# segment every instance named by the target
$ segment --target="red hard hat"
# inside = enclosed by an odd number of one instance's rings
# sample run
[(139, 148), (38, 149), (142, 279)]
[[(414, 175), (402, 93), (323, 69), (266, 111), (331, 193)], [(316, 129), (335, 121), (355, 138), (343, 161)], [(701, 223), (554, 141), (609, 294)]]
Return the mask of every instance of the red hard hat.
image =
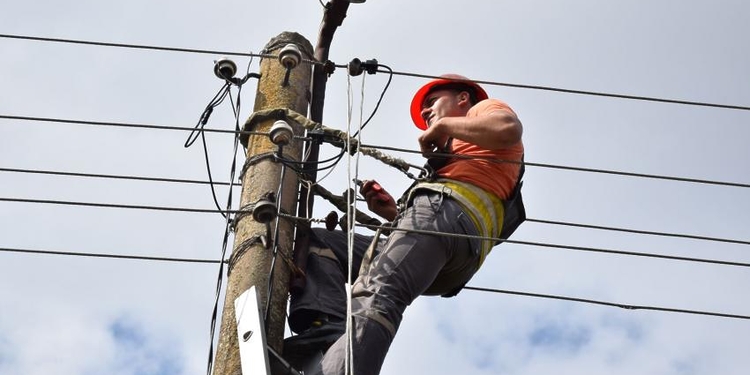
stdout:
[(444, 74), (438, 79), (431, 81), (420, 88), (415, 94), (411, 102), (410, 111), (412, 119), (415, 125), (422, 130), (427, 129), (427, 125), (421, 115), (422, 107), (425, 98), (430, 92), (434, 91), (441, 86), (457, 84), (464, 85), (468, 88), (473, 90), (478, 101), (480, 101), (488, 98), (486, 91), (480, 86), (466, 77), (456, 74)]

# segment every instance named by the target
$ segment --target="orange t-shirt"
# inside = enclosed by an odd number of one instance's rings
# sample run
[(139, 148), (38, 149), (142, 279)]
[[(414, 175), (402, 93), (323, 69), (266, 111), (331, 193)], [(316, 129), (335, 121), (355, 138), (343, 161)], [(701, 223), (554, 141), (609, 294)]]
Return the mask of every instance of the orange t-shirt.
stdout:
[[(506, 200), (515, 186), (520, 172), (520, 165), (516, 162), (521, 162), (524, 152), (524, 146), (520, 140), (514, 145), (504, 148), (492, 150), (484, 149), (472, 144), (458, 139), (453, 139), (451, 149), (452, 153), (458, 155), (478, 156), (479, 158), (464, 159), (454, 158), (436, 172), (439, 176), (464, 182), (470, 183), (494, 194), (501, 199)], [(516, 114), (506, 103), (495, 99), (486, 99), (471, 107), (466, 116), (473, 117), (486, 115), (497, 110), (505, 110)], [(512, 162), (503, 162), (503, 160)]]

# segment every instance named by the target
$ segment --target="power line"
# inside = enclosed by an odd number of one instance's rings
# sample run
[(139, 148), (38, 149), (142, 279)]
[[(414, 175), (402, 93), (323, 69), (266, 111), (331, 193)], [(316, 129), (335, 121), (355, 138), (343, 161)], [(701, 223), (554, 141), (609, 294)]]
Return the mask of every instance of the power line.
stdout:
[[(82, 125), (120, 127), (150, 129), (165, 130), (188, 131), (193, 131), (195, 127), (183, 127), (149, 124), (99, 121), (93, 121), (73, 119), (69, 119), (42, 117), (25, 116), (5, 115), (0, 114), (0, 119), (29, 121), (48, 122)], [(234, 130), (214, 129), (204, 129), (201, 131), (208, 132), (233, 134), (260, 135), (267, 135), (268, 133), (261, 132), (243, 131), (238, 132)]]
[(646, 310), (687, 314), (739, 319), (750, 319), (750, 316), (744, 315), (693, 310), (639, 305), (630, 305), (587, 299), (554, 295), (523, 292), (497, 289), (469, 286), (465, 286), (464, 289), (485, 292), (514, 295), (539, 298), (562, 300), (622, 308), (628, 310)]
[(139, 49), (178, 52), (219, 55), (225, 55), (251, 57), (277, 57), (272, 55), (237, 52), (212, 50), (186, 48), (166, 47), (162, 46), (144, 45), (117, 43), (93, 41), (69, 39), (41, 37), (21, 35), (0, 34), (0, 38), (49, 42), (75, 44), (122, 48)]
[[(186, 184), (201, 184), (208, 185), (212, 182), (199, 180), (153, 177), (125, 175), (99, 174), (57, 171), (9, 168), (0, 167), (0, 172), (9, 172), (33, 174), (55, 175), (64, 176), (94, 178), (119, 179), (126, 180), (175, 183)], [(218, 182), (214, 181), (213, 184), (218, 185), (229, 186), (230, 182)], [(230, 184), (234, 187), (238, 187), (241, 185), (235, 184)]]
[[(662, 259), (667, 260), (691, 262), (750, 268), (750, 263), (691, 257), (676, 256), (661, 254), (610, 249), (559, 244), (513, 240), (490, 237), (425, 230), (400, 228), (383, 225), (375, 225), (360, 223), (355, 223), (356, 226), (368, 228), (374, 230), (380, 229), (386, 231), (400, 231), (432, 235), (494, 241), (520, 245), (541, 247), (554, 248), (577, 251), (600, 253), (614, 255), (619, 255)], [(303, 221), (311, 219), (292, 216), (283, 213), (278, 215), (293, 220), (301, 220)]]
[[(582, 167), (530, 162), (526, 161), (525, 165), (533, 167), (574, 171), (582, 172), (606, 174), (644, 178), (714, 185), (746, 188), (750, 188), (750, 184), (715, 180), (689, 178), (683, 177), (641, 173)], [(0, 119), (30, 121), (49, 122), (98, 126), (104, 126), (166, 130), (190, 131), (194, 130), (194, 127), (182, 127), (148, 124), (96, 121), (41, 117), (6, 115), (0, 114)], [(359, 146), (385, 150), (415, 154), (421, 154), (421, 151), (381, 145), (372, 145), (363, 143)], [(202, 131), (211, 132), (233, 134), (237, 134), (238, 131), (217, 129), (205, 129)], [(240, 134), (268, 136), (268, 132), (239, 131)], [(460, 157), (459, 155), (439, 154), (434, 155), (441, 156)], [(519, 163), (517, 162), (502, 160), (494, 160), (498, 162)], [(300, 137), (296, 139), (305, 139)]]
[[(750, 241), (727, 238), (714, 237), (685, 234), (666, 232), (642, 230), (627, 228), (597, 225), (543, 219), (527, 218), (526, 221), (544, 224), (602, 230), (639, 234), (680, 238), (708, 241), (729, 243), (745, 245), (750, 245)], [(95, 178), (117, 179), (143, 181), (188, 184), (201, 184), (206, 185), (211, 183), (207, 181), (169, 178), (151, 177), (126, 175), (98, 174), (28, 169), (27, 169), (0, 167), (0, 172), (9, 172), (35, 174), (55, 175), (76, 177)], [(229, 182), (214, 182), (215, 185), (230, 186)], [(241, 187), (237, 184), (232, 184), (233, 187)]]
[(0, 197), (0, 202), (30, 203), (39, 204), (50, 204), (59, 205), (78, 206), (104, 208), (129, 209), (151, 210), (179, 212), (198, 213), (214, 213), (235, 214), (241, 211), (230, 210), (224, 211), (214, 209), (188, 208), (178, 207), (153, 206), (147, 205), (130, 205), (120, 204), (100, 203), (88, 202), (72, 201), (50, 200), (15, 198)]
[[(750, 263), (728, 261), (690, 257), (686, 257), (618, 250), (547, 243), (511, 240), (502, 240), (506, 243), (542, 247), (547, 247), (579, 251), (603, 253), (609, 254), (634, 256), (713, 264), (731, 266), (750, 267)], [(101, 208), (134, 209), (197, 213), (215, 213), (236, 214), (242, 211), (230, 210), (222, 211), (214, 209), (208, 209), (173, 207), (98, 203), (73, 201), (48, 200), (0, 197), (0, 202), (33, 203), (93, 207)], [(400, 228), (383, 227), (380, 229), (409, 231), (417, 233), (452, 236), (484, 240), (501, 240), (496, 238), (489, 238), (480, 236), (462, 235), (440, 232), (411, 229), (407, 230)], [(280, 216), (294, 220), (307, 220), (309, 219), (296, 217), (286, 214), (280, 213)], [(379, 226), (364, 224), (356, 225), (378, 230)]]
[(750, 188), (750, 184), (703, 179), (687, 178), (683, 177), (649, 174), (629, 172), (601, 169), (570, 166), (557, 165), (541, 163), (536, 163), (524, 162), (528, 166), (566, 170), (606, 174), (653, 179), (657, 179), (684, 182), (725, 186), (748, 188)]
[[(746, 106), (730, 105), (724, 104), (703, 102), (679, 100), (662, 98), (642, 96), (629, 95), (589, 91), (558, 88), (546, 86), (519, 84), (507, 83), (484, 80), (470, 80), (476, 83), (497, 86), (548, 91), (555, 92), (585, 95), (614, 98), (665, 103), (718, 108), (750, 111), (750, 107)], [(393, 71), (377, 70), (380, 72), (392, 74), (419, 78), (436, 79), (442, 78), (439, 76), (415, 73)]]
[(24, 249), (0, 247), (0, 252), (12, 252), (30, 254), (57, 255), (85, 257), (122, 259), (154, 261), (174, 262), (193, 263), (199, 263), (218, 264), (222, 262), (220, 260), (204, 259), (178, 258), (147, 256), (126, 255), (116, 254), (94, 253), (87, 253), (64, 251), (43, 250), (33, 249)]
[(509, 244), (554, 248), (577, 251), (601, 253), (615, 255), (619, 255), (643, 257), (680, 261), (703, 263), (729, 266), (750, 267), (750, 263), (727, 261), (711, 259), (689, 257), (675, 256), (661, 254), (645, 253), (630, 251), (579, 246), (555, 244), (538, 242), (522, 241), (508, 239), (503, 241)]
[[(508, 83), (485, 80), (473, 80), (474, 82), (482, 84), (515, 88), (594, 96), (664, 103), (718, 108), (750, 111), (750, 107), (744, 106), (715, 103), (681, 100), (643, 96), (619, 94), (591, 91), (560, 88), (546, 86)], [(276, 58), (277, 56), (272, 55), (225, 51), (184, 48), (104, 42), (72, 39), (54, 38), (6, 34), (0, 34), (0, 38), (62, 43), (124, 48), (194, 53), (204, 54), (238, 56), (255, 57), (267, 57)], [(440, 78), (439, 76), (417, 73), (394, 71), (378, 69), (377, 72), (420, 78), (435, 79)], [(312, 60), (303, 59), (304, 62), (314, 64), (325, 64)], [(346, 65), (332, 64), (336, 67), (345, 69)]]
[(700, 240), (720, 242), (739, 244), (746, 245), (750, 245), (750, 241), (713, 237), (663, 232), (641, 230), (604, 226), (558, 221), (529, 218), (526, 218), (526, 221), (553, 225), (577, 227), (591, 229), (625, 232), (629, 233), (662, 236)]
[[(555, 295), (534, 293), (469, 286), (465, 286), (464, 289), (481, 292), (512, 295), (539, 298), (560, 300), (622, 308), (628, 310), (647, 310), (719, 317), (739, 319), (750, 319), (750, 316), (724, 313), (662, 307), (639, 305), (632, 305), (588, 299)], [(180, 263), (190, 263), (219, 264), (223, 262), (219, 260), (144, 256), (116, 254), (92, 253), (30, 249), (25, 249), (0, 247), (0, 252), (10, 252), (41, 255), (52, 255), (85, 257), (119, 259), (152, 261), (158, 261)]]
[[(745, 245), (750, 245), (750, 241), (725, 238), (673, 233), (667, 232), (651, 231), (617, 227), (578, 223), (543, 219), (527, 218), (526, 221), (544, 224), (575, 227), (590, 229), (594, 229), (630, 233), (681, 238), (729, 243)], [(126, 175), (98, 174), (71, 172), (9, 168), (0, 167), (0, 172), (7, 172), (54, 175), (79, 177), (117, 179), (143, 181), (176, 183), (187, 184), (210, 184), (209, 181), (170, 178), (150, 177)], [(215, 185), (230, 186), (229, 182), (214, 182)], [(233, 188), (241, 185), (232, 184)]]
[[(672, 176), (620, 171), (604, 169), (590, 168), (542, 163), (538, 163), (525, 161), (522, 163), (527, 166), (551, 169), (555, 169), (594, 173), (617, 175), (631, 177), (654, 179), (694, 183), (736, 187), (746, 188), (750, 188), (750, 184), (733, 182), (691, 178)], [(433, 153), (432, 156), (438, 156), (465, 159), (483, 159), (503, 163), (508, 163), (521, 164), (521, 161), (514, 161), (472, 156), (437, 153)], [(388, 146), (364, 144), (364, 143), (359, 146), (406, 153), (421, 154), (421, 151)]]

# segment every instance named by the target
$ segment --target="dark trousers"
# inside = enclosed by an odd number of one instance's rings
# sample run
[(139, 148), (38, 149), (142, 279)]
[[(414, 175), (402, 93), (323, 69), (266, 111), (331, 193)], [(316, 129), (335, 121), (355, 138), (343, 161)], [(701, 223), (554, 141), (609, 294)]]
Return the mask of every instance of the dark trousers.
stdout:
[[(388, 350), (401, 322), (403, 313), (407, 306), (421, 294), (454, 296), (476, 272), (479, 264), (479, 240), (394, 230), (381, 246), (370, 267), (361, 275), (356, 275), (363, 254), (371, 238), (360, 236), (355, 237), (354, 266), (356, 281), (352, 287), (352, 328), (354, 373), (358, 375), (374, 375), (379, 373)], [(344, 317), (346, 310), (346, 296), (343, 283), (346, 279), (346, 239), (344, 233), (315, 230), (316, 245), (324, 248), (312, 249), (307, 271), (308, 285), (302, 294), (292, 298), (290, 308), (290, 327), (297, 313), (302, 312), (319, 311), (338, 317)], [(398, 218), (397, 228), (475, 235), (477, 231), (469, 217), (454, 200), (432, 191), (417, 192), (412, 203)], [(314, 374), (345, 375), (347, 337), (343, 334), (328, 350)], [(338, 248), (343, 243), (343, 249)]]

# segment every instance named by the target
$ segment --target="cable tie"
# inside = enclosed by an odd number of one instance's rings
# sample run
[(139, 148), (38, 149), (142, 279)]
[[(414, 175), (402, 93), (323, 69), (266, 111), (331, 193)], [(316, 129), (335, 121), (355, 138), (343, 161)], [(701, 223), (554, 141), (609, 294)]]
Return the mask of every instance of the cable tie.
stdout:
[(273, 161), (277, 161), (276, 158), (276, 151), (270, 151), (263, 153), (254, 155), (251, 157), (246, 159), (240, 174), (239, 177), (240, 180), (243, 180), (245, 174), (250, 167), (264, 160), (269, 159)]
[(234, 267), (239, 260), (250, 248), (256, 244), (266, 242), (261, 239), (262, 235), (255, 235), (240, 243), (234, 250), (228, 262), (227, 272), (227, 276), (230, 275)]

